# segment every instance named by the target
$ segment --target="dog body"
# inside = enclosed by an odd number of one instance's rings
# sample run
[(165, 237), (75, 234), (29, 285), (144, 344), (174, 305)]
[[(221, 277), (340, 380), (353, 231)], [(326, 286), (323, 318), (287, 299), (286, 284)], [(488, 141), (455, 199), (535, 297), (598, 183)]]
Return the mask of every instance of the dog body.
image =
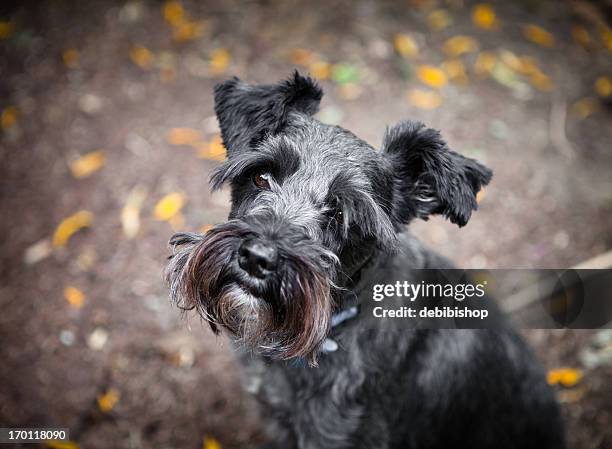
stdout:
[[(399, 325), (378, 326), (363, 322), (374, 319), (369, 315), (361, 314), (332, 329), (330, 336), (338, 345), (337, 350), (321, 354), (318, 369), (290, 362), (274, 362), (238, 348), (244, 368), (243, 377), (246, 390), (255, 395), (262, 406), (262, 416), (270, 418), (268, 433), (274, 440), (273, 448), (462, 448), (563, 448), (558, 409), (552, 392), (546, 384), (540, 367), (523, 341), (511, 330), (407, 330)], [(401, 251), (393, 258), (382, 258), (364, 271), (361, 284), (366, 286), (373, 277), (377, 283), (391, 283), (398, 279), (414, 280), (413, 269), (450, 267), (448, 262), (423, 247), (408, 233), (400, 236)], [(371, 290), (357, 288), (361, 302), (371, 301)]]
[(228, 182), (232, 188), (232, 207), (228, 222), (218, 225), (205, 235), (178, 233), (170, 242), (178, 249), (167, 267), (172, 298), (184, 308), (196, 308), (216, 332), (223, 327), (236, 338), (244, 367), (245, 388), (259, 397), (271, 422), (272, 447), (288, 449), (343, 448), (562, 447), (558, 409), (533, 356), (513, 330), (406, 330), (397, 324), (375, 325), (367, 314), (348, 313), (371, 298), (370, 282), (416, 281), (419, 268), (450, 268), (449, 262), (422, 247), (404, 228), (411, 220), (441, 214), (462, 227), (477, 207), (475, 194), (491, 179), (491, 171), (479, 163), (449, 150), (439, 133), (415, 122), (403, 122), (388, 130), (379, 152), (347, 130), (318, 122), (313, 116), (323, 93), (313, 81), (296, 73), (290, 80), (274, 85), (251, 86), (234, 79), (217, 86), (214, 101), (228, 158), (211, 177), (214, 189)]

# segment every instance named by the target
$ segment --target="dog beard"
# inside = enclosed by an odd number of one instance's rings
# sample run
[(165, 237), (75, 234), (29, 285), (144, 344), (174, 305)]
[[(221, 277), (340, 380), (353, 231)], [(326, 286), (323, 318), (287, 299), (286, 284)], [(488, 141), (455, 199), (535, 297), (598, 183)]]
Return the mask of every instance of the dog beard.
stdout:
[(245, 222), (232, 220), (214, 228), (205, 234), (181, 233), (175, 234), (169, 241), (174, 250), (166, 272), (172, 298), (182, 309), (196, 309), (208, 322), (215, 333), (219, 333), (219, 326), (227, 329), (249, 347), (277, 359), (303, 358), (315, 366), (318, 350), (329, 330), (333, 306), (332, 293), (334, 286), (332, 279), (337, 258), (328, 250), (297, 236), (279, 245), (280, 262), (277, 270), (268, 280), (253, 280), (238, 267), (236, 254), (243, 239), (256, 235)]

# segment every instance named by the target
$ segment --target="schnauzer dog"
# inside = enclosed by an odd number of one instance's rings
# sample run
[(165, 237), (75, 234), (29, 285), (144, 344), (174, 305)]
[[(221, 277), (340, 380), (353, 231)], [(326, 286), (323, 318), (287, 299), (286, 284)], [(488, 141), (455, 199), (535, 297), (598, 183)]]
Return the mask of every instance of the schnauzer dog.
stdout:
[(404, 229), (411, 220), (441, 214), (460, 227), (466, 224), (477, 207), (476, 196), (493, 174), (486, 166), (450, 150), (438, 132), (417, 122), (405, 121), (387, 130), (379, 152), (344, 128), (324, 124), (314, 119), (323, 93), (315, 81), (296, 72), (288, 80), (272, 85), (248, 85), (235, 78), (215, 88), (215, 108), (228, 158), (210, 178), (213, 190), (227, 183), (231, 186), (232, 206), (228, 221), (211, 229), (206, 235), (179, 233), (170, 240), (175, 250), (166, 272), (172, 299), (184, 308), (195, 308), (216, 332), (224, 328), (234, 339), (244, 367), (245, 388), (257, 396), (270, 423), (270, 447), (287, 449), (394, 448), (560, 448), (564, 446), (558, 407), (539, 365), (521, 338), (513, 330), (409, 330), (395, 326), (368, 326), (373, 318), (359, 311), (359, 305), (372, 298), (364, 285), (373, 280), (414, 279), (419, 269), (452, 267), (448, 261), (425, 248)]

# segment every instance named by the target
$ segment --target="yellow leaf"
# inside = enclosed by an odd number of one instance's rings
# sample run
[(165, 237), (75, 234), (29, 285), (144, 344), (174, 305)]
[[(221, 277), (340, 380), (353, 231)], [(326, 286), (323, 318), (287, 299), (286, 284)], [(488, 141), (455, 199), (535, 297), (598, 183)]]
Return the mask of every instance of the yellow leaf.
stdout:
[(561, 368), (555, 369), (549, 371), (547, 375), (547, 382), (551, 385), (560, 385), (564, 387), (569, 388), (573, 387), (579, 383), (582, 379), (583, 375), (582, 371), (578, 369), (568, 368)]
[(186, 128), (172, 128), (167, 136), (167, 140), (169, 144), (176, 145), (184, 145), (193, 146), (197, 144), (202, 141), (202, 133), (196, 129)]
[(0, 117), (0, 125), (3, 129), (7, 129), (13, 126), (17, 121), (17, 108), (13, 106), (9, 106), (4, 109)]
[(314, 62), (315, 58), (313, 53), (309, 50), (302, 48), (293, 48), (290, 55), (292, 63), (297, 65), (306, 66)]
[(529, 82), (538, 89), (546, 92), (550, 91), (554, 88), (554, 84), (550, 78), (547, 75), (540, 71), (537, 71), (529, 76)]
[(478, 56), (475, 62), (474, 71), (478, 76), (482, 77), (490, 75), (494, 68), (497, 62), (497, 57), (494, 52), (486, 51), (482, 51)]
[(486, 3), (482, 3), (475, 6), (472, 11), (472, 20), (475, 25), (483, 29), (489, 30), (497, 28), (499, 24), (498, 24), (495, 12), (491, 5)]
[(46, 440), (45, 442), (45, 446), (51, 449), (80, 449), (80, 447), (78, 443), (68, 440)]
[(464, 63), (459, 59), (452, 59), (443, 62), (441, 66), (451, 80), (460, 84), (465, 85), (469, 83), (469, 79), (466, 72)]
[(109, 388), (106, 393), (97, 396), (97, 403), (99, 408), (102, 412), (107, 413), (111, 411), (118, 402), (120, 398), (120, 394), (119, 391), (113, 388)]
[(312, 76), (316, 78), (321, 80), (325, 80), (329, 78), (331, 74), (331, 66), (328, 62), (322, 61), (316, 61), (309, 65), (309, 71)]
[(134, 45), (130, 51), (130, 57), (133, 63), (137, 65), (143, 69), (149, 69), (154, 61), (154, 54), (150, 50), (143, 46), (139, 45)]
[(604, 45), (609, 51), (612, 51), (612, 29), (605, 27), (601, 32), (601, 38)]
[(427, 21), (429, 28), (434, 31), (438, 31), (444, 29), (452, 24), (452, 18), (446, 9), (437, 9), (428, 14)]
[(73, 176), (78, 179), (84, 178), (89, 176), (104, 166), (106, 161), (105, 151), (101, 150), (97, 150), (86, 154), (82, 156), (70, 163), (70, 169)]
[(173, 33), (173, 39), (177, 42), (184, 42), (196, 39), (202, 36), (205, 28), (204, 22), (200, 21), (186, 21), (175, 27)]
[(74, 68), (78, 66), (79, 64), (80, 55), (78, 51), (74, 49), (69, 49), (65, 51), (64, 51), (62, 55), (62, 58), (65, 65), (69, 68)]
[(462, 35), (458, 35), (451, 38), (446, 41), (443, 48), (446, 54), (451, 57), (456, 57), (461, 55), (467, 53), (473, 52), (478, 50), (478, 44), (476, 40), (471, 37)]
[(84, 303), (85, 297), (84, 293), (76, 287), (72, 286), (66, 286), (63, 293), (66, 300), (71, 306), (78, 309), (82, 307)]
[(8, 38), (12, 35), (14, 28), (14, 24), (10, 21), (0, 21), (0, 40), (3, 40)]
[(180, 26), (183, 22), (185, 18), (185, 13), (183, 7), (179, 1), (166, 1), (163, 6), (163, 12), (164, 20), (172, 26)]
[(599, 110), (599, 103), (597, 99), (588, 97), (576, 101), (572, 107), (573, 112), (578, 115), (581, 119), (585, 119), (591, 115), (595, 112)]
[(224, 48), (218, 48), (213, 51), (211, 55), (210, 64), (212, 74), (220, 74), (224, 72), (227, 68), (231, 60), (231, 56), (229, 51)]
[(139, 185), (131, 190), (127, 197), (126, 202), (121, 212), (121, 221), (124, 234), (128, 239), (133, 239), (138, 233), (140, 229), (140, 211), (146, 197), (146, 190), (143, 186)]
[(437, 91), (433, 91), (418, 89), (410, 89), (407, 95), (408, 101), (416, 107), (423, 109), (433, 109), (437, 108), (441, 105), (443, 100), (441, 95)]
[(419, 65), (416, 70), (417, 77), (424, 83), (431, 87), (436, 88), (440, 88), (446, 85), (448, 80), (444, 71), (436, 67), (429, 65)]
[(203, 442), (203, 449), (221, 449), (221, 444), (215, 438), (207, 436), (205, 436)]
[(397, 53), (403, 57), (408, 57), (410, 58), (418, 56), (418, 47), (414, 39), (409, 36), (405, 34), (397, 33), (394, 38), (394, 47)]
[(600, 76), (596, 81), (594, 87), (597, 94), (602, 97), (609, 97), (612, 92), (612, 82), (610, 78), (606, 76)]
[(181, 210), (184, 205), (186, 199), (184, 194), (179, 192), (175, 192), (167, 195), (160, 199), (155, 206), (154, 211), (154, 216), (157, 220), (164, 221), (168, 221), (178, 214)]
[(531, 25), (526, 25), (523, 29), (524, 36), (529, 40), (543, 47), (551, 48), (555, 45), (555, 41), (554, 37), (551, 33), (536, 25), (530, 24)]
[(54, 247), (62, 247), (66, 245), (68, 241), (75, 233), (84, 228), (87, 228), (91, 226), (93, 221), (93, 215), (90, 211), (82, 210), (64, 219), (58, 226), (53, 236), (52, 242)]
[(590, 46), (591, 42), (591, 38), (590, 34), (584, 26), (580, 25), (574, 25), (572, 28), (572, 37), (576, 42), (584, 47)]
[(221, 161), (225, 160), (226, 156), (226, 151), (224, 146), (220, 135), (216, 135), (210, 142), (202, 142), (198, 149), (198, 157), (211, 160), (217, 161)]

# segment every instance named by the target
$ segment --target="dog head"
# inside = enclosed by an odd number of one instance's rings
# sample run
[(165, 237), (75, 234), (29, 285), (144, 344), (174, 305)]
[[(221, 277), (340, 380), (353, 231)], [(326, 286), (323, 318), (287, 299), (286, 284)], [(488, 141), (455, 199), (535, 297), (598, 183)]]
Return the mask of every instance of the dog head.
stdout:
[(337, 304), (338, 292), (348, 284), (374, 252), (393, 250), (397, 233), (414, 218), (426, 219), (433, 214), (442, 214), (460, 226), (465, 225), (476, 208), (476, 194), (492, 177), (489, 169), (448, 149), (439, 133), (416, 122), (404, 122), (387, 130), (381, 151), (377, 151), (350, 132), (340, 127), (322, 124), (312, 117), (317, 111), (323, 93), (314, 81), (295, 72), (289, 80), (273, 85), (248, 85), (235, 78), (217, 86), (215, 90), (215, 107), (228, 159), (214, 171), (211, 180), (213, 190), (229, 183), (232, 194), (232, 206), (228, 221), (215, 227), (204, 235), (179, 233), (170, 242), (176, 250), (166, 271), (173, 299), (184, 307), (198, 309), (216, 331), (220, 326), (227, 329), (250, 347), (276, 358), (285, 359), (301, 357), (315, 363), (319, 347), (329, 330), (331, 314)]

